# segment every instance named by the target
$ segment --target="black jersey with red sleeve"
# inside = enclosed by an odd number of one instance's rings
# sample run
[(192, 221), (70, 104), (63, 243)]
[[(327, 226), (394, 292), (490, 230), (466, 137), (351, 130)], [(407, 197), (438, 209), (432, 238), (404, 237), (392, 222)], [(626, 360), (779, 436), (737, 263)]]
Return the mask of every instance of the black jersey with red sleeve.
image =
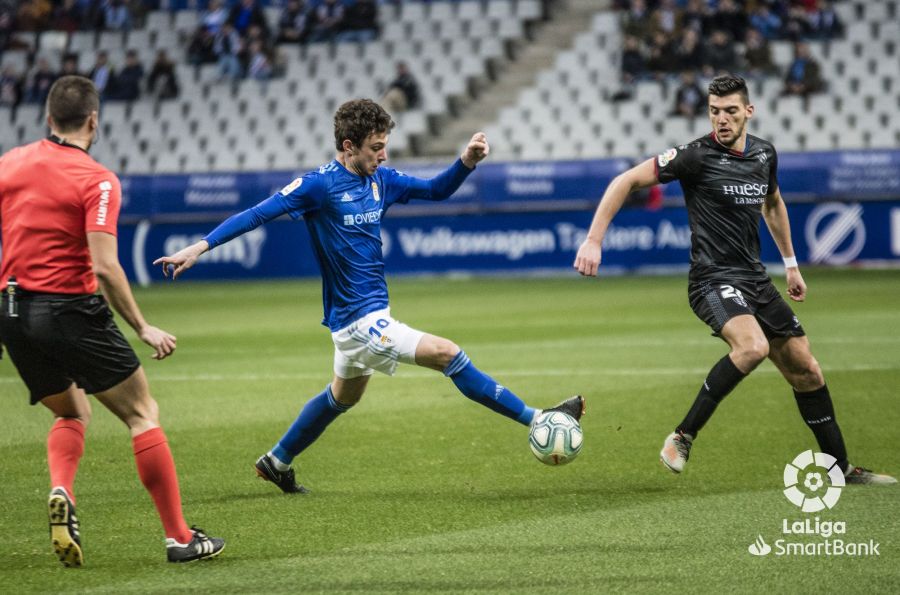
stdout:
[(767, 195), (777, 191), (777, 153), (769, 142), (748, 134), (743, 154), (726, 148), (710, 135), (661, 153), (654, 161), (658, 181), (664, 184), (678, 179), (683, 189), (692, 234), (690, 281), (722, 277), (739, 280), (760, 280), (768, 278), (760, 258), (759, 224), (763, 205)]

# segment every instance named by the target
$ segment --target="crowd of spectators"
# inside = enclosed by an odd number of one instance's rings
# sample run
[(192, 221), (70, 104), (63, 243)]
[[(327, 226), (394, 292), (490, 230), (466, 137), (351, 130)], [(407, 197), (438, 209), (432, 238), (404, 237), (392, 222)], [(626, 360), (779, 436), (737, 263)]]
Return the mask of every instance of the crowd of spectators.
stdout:
[(143, 22), (144, 15), (149, 11), (159, 7), (159, 0), (0, 0), (0, 52), (9, 45), (4, 43), (4, 30), (11, 32), (33, 32), (51, 30), (70, 32), (81, 30), (97, 30), (126, 31)]
[(272, 30), (257, 0), (239, 0), (229, 8), (220, 0), (210, 0), (207, 8), (201, 14), (198, 25), (188, 43), (187, 52), (188, 62), (195, 65), (217, 64), (220, 80), (236, 81), (247, 78), (264, 81), (284, 71), (284, 59), (277, 49), (276, 44), (304, 44), (312, 42), (364, 42), (372, 40), (377, 36), (377, 2), (373, 0), (288, 0), (278, 17), (277, 30)]
[(27, 74), (18, 73), (12, 65), (6, 65), (0, 74), (0, 105), (15, 107), (22, 103), (44, 104), (51, 86), (60, 76), (78, 74), (92, 79), (103, 99), (109, 101), (133, 101), (147, 95), (162, 100), (177, 98), (179, 94), (179, 86), (174, 64), (165, 50), (158, 50), (148, 76), (141, 62), (138, 52), (132, 49), (126, 52), (123, 64), (118, 68), (110, 62), (108, 53), (103, 50), (97, 52), (92, 66), (87, 71), (79, 68), (79, 56), (73, 52), (62, 57), (60, 70), (54, 70), (46, 58), (40, 57)]
[[(617, 0), (624, 37), (622, 56), (622, 79), (626, 89), (617, 98), (628, 98), (630, 86), (641, 80), (666, 80), (680, 77), (685, 94), (692, 99), (697, 76), (709, 78), (722, 73), (740, 73), (751, 78), (781, 75), (773, 60), (770, 42), (777, 40), (793, 41), (795, 46), (795, 59), (785, 74), (784, 93), (804, 95), (825, 90), (819, 67), (809, 51), (806, 41), (831, 39), (842, 35), (844, 27), (831, 1), (825, 0)], [(691, 102), (678, 98), (673, 111), (684, 116), (692, 113)]]
[[(160, 9), (161, 0), (0, 0), (0, 51), (8, 48), (15, 32), (98, 30), (126, 31), (142, 25), (147, 11)], [(378, 0), (288, 0), (288, 2), (272, 2), (271, 6), (285, 5), (278, 22), (279, 36), (286, 32), (285, 41), (293, 42), (345, 40), (366, 41), (373, 39), (378, 33), (377, 18)], [(224, 5), (222, 1), (209, 0), (191, 3), (200, 6), (204, 16), (203, 24), (216, 30), (226, 21), (230, 21), (242, 35), (247, 27), (254, 25), (269, 29), (262, 8), (256, 0), (251, 1), (231, 0)]]
[(256, 0), (239, 0), (229, 8), (220, 0), (210, 0), (206, 10), (201, 12), (198, 25), (187, 45), (187, 61), (196, 66), (216, 63), (220, 81), (228, 80), (236, 82), (244, 78), (266, 81), (283, 70), (283, 59), (278, 53), (274, 44), (276, 40), (263, 10)]
[[(17, 105), (22, 102), (43, 102), (53, 80), (64, 74), (78, 72), (92, 78), (106, 100), (134, 101), (143, 93), (164, 99), (178, 96), (179, 87), (174, 64), (166, 51), (160, 51), (147, 74), (137, 51), (128, 51), (122, 64), (113, 64), (105, 51), (98, 52), (91, 67), (85, 71), (78, 70), (78, 55), (64, 54), (57, 71), (45, 58), (34, 55), (34, 37), (24, 34), (52, 30), (71, 33), (77, 31), (129, 31), (142, 25), (147, 12), (159, 8), (161, 0), (0, 0), (0, 57), (6, 51), (21, 51), (28, 56), (26, 69), (21, 73), (13, 64), (5, 64), (0, 73), (0, 105)], [(216, 64), (220, 80), (236, 82), (246, 78), (265, 81), (284, 72), (285, 61), (276, 44), (326, 42), (365, 42), (377, 37), (378, 3), (374, 0), (287, 0), (276, 23), (270, 24), (259, 0), (207, 0), (200, 11), (197, 28), (184, 41), (186, 61), (192, 65)]]
[(367, 42), (375, 39), (378, 34), (378, 1), (370, 0), (288, 0), (279, 18), (278, 25), (278, 41), (282, 43), (301, 43), (326, 41), (347, 42)]

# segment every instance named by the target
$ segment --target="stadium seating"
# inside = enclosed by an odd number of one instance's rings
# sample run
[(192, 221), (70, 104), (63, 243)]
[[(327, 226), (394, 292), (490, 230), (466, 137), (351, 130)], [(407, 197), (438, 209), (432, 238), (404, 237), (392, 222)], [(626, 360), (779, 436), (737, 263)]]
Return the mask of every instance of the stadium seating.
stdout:
[[(703, 116), (695, 120), (668, 116), (673, 107), (675, 83), (639, 82), (632, 100), (617, 102), (609, 101), (619, 89), (618, 67), (622, 36), (616, 12), (597, 12), (589, 30), (574, 38), (572, 48), (559, 54), (553, 68), (538, 74), (536, 86), (521, 93), (486, 130), (490, 138), (502, 139), (493, 146), (497, 159), (542, 159), (548, 157), (642, 157), (703, 134), (709, 128)], [(826, 93), (805, 99), (781, 96), (783, 85), (778, 77), (750, 81), (752, 100), (757, 106), (757, 117), (751, 126), (754, 134), (773, 139), (780, 151), (877, 148), (896, 146), (900, 137), (900, 122), (887, 113), (900, 103), (900, 55), (900, 24), (897, 3), (883, 0), (871, 2), (848, 2), (837, 4), (847, 28), (846, 39), (812, 43), (813, 55), (822, 63), (825, 80), (831, 83)], [(773, 43), (773, 59), (783, 72), (794, 56), (791, 42), (781, 41)], [(559, 146), (560, 131), (568, 131), (568, 142)], [(534, 126), (535, 115), (542, 124)]]
[[(421, 85), (423, 99), (421, 107), (396, 117), (401, 124), (393, 133), (391, 147), (398, 154), (409, 153), (412, 137), (428, 133), (429, 116), (448, 112), (448, 99), (467, 92), (469, 78), (485, 75), (489, 60), (505, 53), (504, 42), (524, 36), (524, 23), (540, 16), (539, 0), (503, 0), (487, 3), (469, 0), (462, 2), (406, 2), (399, 6), (388, 4), (380, 6), (381, 39), (365, 44), (310, 44), (301, 50), (296, 46), (280, 46), (287, 59), (287, 76), (264, 83), (247, 80), (235, 86), (220, 81), (215, 64), (194, 68), (181, 62), (176, 69), (182, 93), (178, 100), (158, 103), (147, 97), (127, 106), (106, 101), (102, 116), (104, 141), (97, 146), (96, 157), (117, 171), (134, 173), (276, 168), (295, 169), (328, 160), (333, 154), (331, 117), (338, 104), (351, 97), (378, 97), (393, 76), (395, 61), (405, 60)], [(183, 62), (186, 41), (198, 22), (198, 12), (185, 10), (175, 12), (155, 11), (147, 14), (146, 27), (128, 33), (76, 31), (61, 45), (57, 35), (46, 49), (42, 43), (36, 54), (58, 64), (64, 50), (79, 53), (81, 70), (89, 68), (98, 49), (106, 50), (114, 67), (123, 64), (126, 49), (135, 49), (147, 69), (159, 49), (166, 49), (173, 58)], [(22, 106), (14, 116), (7, 109), (0, 113), (11, 126), (12, 135), (4, 132), (0, 144), (5, 149), (43, 134), (34, 106)], [(26, 65), (24, 52), (7, 52), (2, 59), (22, 73)], [(268, 7), (265, 14), (274, 28), (281, 9)], [(480, 35), (481, 42), (471, 43), (472, 33)], [(253, 142), (247, 145), (248, 130)]]
[[(404, 60), (421, 83), (423, 105), (397, 117), (399, 125), (392, 136), (391, 149), (396, 156), (414, 155), (417, 138), (431, 133), (432, 117), (450, 113), (454, 97), (468, 94), (472, 78), (486, 78), (492, 60), (505, 58), (510, 42), (527, 43), (527, 24), (541, 16), (541, 0), (439, 0), (430, 2), (411, 1), (380, 5), (381, 39), (364, 44), (311, 44), (304, 47), (280, 46), (286, 58), (286, 76), (263, 83), (247, 80), (235, 85), (220, 81), (215, 64), (195, 68), (184, 63), (185, 43), (199, 20), (196, 10), (148, 12), (145, 27), (127, 32), (47, 32), (29, 37), (40, 56), (56, 65), (65, 51), (79, 52), (81, 69), (89, 68), (98, 49), (107, 50), (114, 65), (122, 65), (126, 49), (135, 49), (147, 69), (160, 48), (176, 59), (181, 98), (158, 103), (147, 97), (130, 105), (106, 102), (102, 113), (103, 139), (94, 152), (99, 160), (118, 171), (129, 173), (240, 169), (296, 169), (314, 165), (332, 157), (331, 115), (339, 103), (351, 97), (378, 97), (393, 75), (395, 61)], [(630, 101), (610, 101), (618, 90), (622, 37), (617, 13), (598, 10), (586, 31), (573, 38), (571, 48), (559, 52), (552, 67), (538, 74), (535, 85), (510, 98), (508, 104), (486, 128), (498, 159), (526, 159), (643, 156), (705, 132), (706, 122), (669, 117), (675, 85), (641, 81)], [(774, 137), (781, 151), (894, 146), (900, 141), (900, 121), (892, 115), (900, 105), (900, 22), (896, 0), (837, 3), (847, 29), (845, 39), (811, 44), (830, 85), (826, 93), (804, 100), (781, 96), (782, 82), (775, 78), (751, 81), (751, 93), (758, 110), (752, 131), (764, 137)], [(21, 104), (16, 111), (0, 107), (0, 150), (41, 136), (44, 130), (39, 106)], [(774, 42), (773, 59), (783, 70), (793, 57), (789, 42)], [(6, 51), (1, 62), (24, 72), (27, 53)], [(277, 8), (265, 9), (273, 27), (280, 13)]]

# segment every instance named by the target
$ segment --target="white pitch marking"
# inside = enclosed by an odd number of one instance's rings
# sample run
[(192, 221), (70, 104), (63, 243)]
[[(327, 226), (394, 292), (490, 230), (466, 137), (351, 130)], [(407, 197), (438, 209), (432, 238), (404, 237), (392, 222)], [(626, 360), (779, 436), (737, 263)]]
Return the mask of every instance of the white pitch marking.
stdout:
[[(571, 368), (514, 370), (492, 370), (492, 374), (498, 377), (544, 377), (589, 376), (603, 377), (618, 376), (659, 376), (700, 375), (708, 373), (709, 369), (704, 367), (672, 367), (670, 368), (623, 368), (598, 370), (594, 369), (588, 370)], [(274, 373), (270, 374), (200, 374), (178, 375), (163, 374), (157, 375), (149, 374), (151, 381), (164, 382), (213, 381), (305, 380), (323, 379), (329, 377), (328, 370), (322, 372), (283, 374)], [(854, 372), (899, 370), (900, 365), (890, 364), (877, 365), (867, 364), (844, 366), (829, 366), (826, 372)], [(395, 378), (404, 379), (439, 378), (438, 372), (401, 368)], [(753, 374), (773, 374), (780, 373), (773, 366), (755, 370)], [(0, 378), (0, 383), (12, 383), (21, 382), (17, 377)]]

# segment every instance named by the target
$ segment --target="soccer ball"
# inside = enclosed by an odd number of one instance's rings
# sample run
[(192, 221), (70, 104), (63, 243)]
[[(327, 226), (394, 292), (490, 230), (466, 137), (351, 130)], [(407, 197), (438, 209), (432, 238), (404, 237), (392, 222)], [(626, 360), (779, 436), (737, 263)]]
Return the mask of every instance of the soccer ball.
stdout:
[(564, 465), (574, 460), (582, 448), (583, 440), (583, 431), (578, 421), (568, 414), (558, 411), (553, 411), (540, 414), (532, 425), (529, 434), (529, 445), (536, 458), (547, 465)]

